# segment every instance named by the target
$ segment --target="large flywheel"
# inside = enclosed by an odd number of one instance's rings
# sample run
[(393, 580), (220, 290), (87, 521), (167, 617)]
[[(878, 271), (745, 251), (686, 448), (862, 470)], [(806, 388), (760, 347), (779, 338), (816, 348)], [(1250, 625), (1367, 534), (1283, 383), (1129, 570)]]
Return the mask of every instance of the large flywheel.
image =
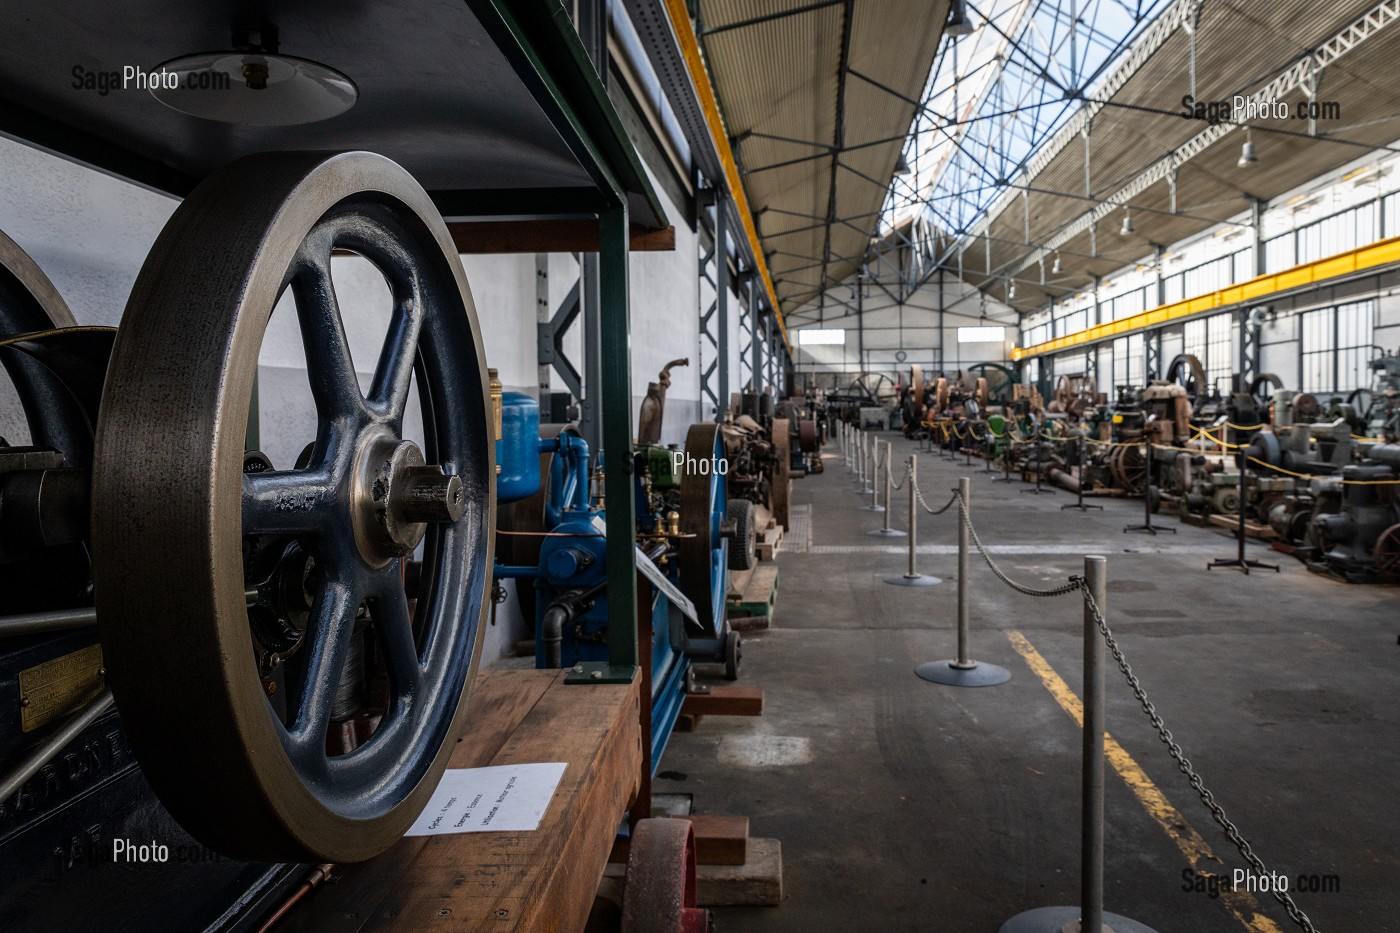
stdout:
[[(356, 861), (376, 855), (404, 833), (436, 786), (463, 725), (468, 684), (476, 668), (490, 581), (494, 520), (494, 456), (487, 372), (472, 298), (447, 228), (420, 186), (401, 167), (372, 153), (270, 153), (241, 159), (208, 178), (181, 204), (155, 244), (136, 282), (114, 350), (96, 441), (93, 524), (96, 592), (108, 677), (138, 760), (165, 805), (198, 839), (230, 856), (262, 860)], [(259, 349), (273, 309), (285, 291), (293, 297), (316, 416), (316, 440), (291, 470), (244, 450)], [(357, 253), (380, 271), (393, 299), (388, 330), (367, 392), (358, 381), (331, 276), (332, 252)], [(403, 436), (413, 384), (422, 413), (422, 446)], [(339, 718), (347, 707), (355, 714), (351, 739)], [(416, 553), (422, 572), (409, 576), (405, 564)]]
[[(726, 477), (720, 473), (721, 464), (727, 463), (719, 424), (707, 422), (692, 425), (687, 432), (685, 450), (687, 468), (681, 478), (680, 538), (678, 546), (681, 590), (695, 606), (699, 622), (719, 636), (725, 622), (725, 603), (728, 580), (728, 541), (721, 528), (727, 517)], [(708, 464), (708, 469), (696, 468), (701, 464)]]

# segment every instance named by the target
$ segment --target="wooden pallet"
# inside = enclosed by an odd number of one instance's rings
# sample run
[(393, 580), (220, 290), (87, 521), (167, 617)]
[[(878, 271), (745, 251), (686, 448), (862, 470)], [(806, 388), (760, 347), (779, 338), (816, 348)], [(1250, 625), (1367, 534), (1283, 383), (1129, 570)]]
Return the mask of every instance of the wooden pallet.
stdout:
[(638, 681), (628, 685), (565, 685), (566, 671), (493, 670), (481, 672), (472, 689), (467, 729), (453, 753), (449, 767), (460, 768), (527, 762), (566, 762), (567, 768), (539, 828), (532, 832), (498, 832), (404, 838), (384, 854), (368, 862), (335, 869), (334, 882), (317, 887), (279, 925), (277, 930), (323, 933), (454, 931), (501, 932), (583, 930), (620, 822), (638, 792), (642, 767)]
[(778, 567), (771, 563), (762, 563), (751, 570), (731, 572), (731, 593), (727, 606), (727, 617), (732, 629), (742, 632), (761, 630), (770, 627), (778, 590)]
[[(1265, 541), (1273, 541), (1278, 535), (1270, 525), (1260, 523), (1247, 519), (1245, 523), (1245, 533), (1247, 537)], [(1238, 532), (1238, 515), (1211, 514), (1209, 518), (1210, 524), (1233, 532)]]
[(780, 548), (784, 533), (782, 525), (775, 524), (759, 534), (756, 544), (756, 555), (760, 561), (772, 561), (775, 557)]

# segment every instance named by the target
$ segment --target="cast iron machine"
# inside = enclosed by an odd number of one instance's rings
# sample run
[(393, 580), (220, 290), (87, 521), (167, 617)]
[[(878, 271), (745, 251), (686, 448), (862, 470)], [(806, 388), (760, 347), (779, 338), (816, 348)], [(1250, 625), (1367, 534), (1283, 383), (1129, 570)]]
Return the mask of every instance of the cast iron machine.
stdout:
[[(694, 678), (693, 662), (723, 662), (728, 678), (737, 679), (741, 657), (740, 635), (730, 630), (725, 615), (731, 540), (743, 531), (741, 523), (731, 519), (724, 474), (727, 468), (718, 425), (706, 423), (691, 425), (683, 448), (641, 443), (634, 454), (637, 563), (650, 585), (652, 604), (640, 606), (643, 634), (650, 630), (651, 769), (656, 772)], [(571, 425), (539, 425), (539, 405), (527, 395), (507, 391), (502, 398), (501, 472), (498, 481), (501, 544), (495, 577), (514, 579), (535, 638), (538, 668), (571, 668), (608, 658), (608, 601), (605, 539), (607, 512), (600, 490), (602, 465), (590, 476), (590, 450)]]

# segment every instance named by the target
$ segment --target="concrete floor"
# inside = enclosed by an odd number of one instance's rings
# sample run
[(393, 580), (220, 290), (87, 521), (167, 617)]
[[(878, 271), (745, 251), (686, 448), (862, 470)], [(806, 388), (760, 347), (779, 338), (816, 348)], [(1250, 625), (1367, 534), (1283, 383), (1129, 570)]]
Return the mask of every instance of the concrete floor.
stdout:
[[(782, 840), (785, 890), (782, 907), (717, 910), (720, 933), (929, 930), (990, 933), (1022, 909), (1078, 903), (1080, 728), (1012, 643), (1018, 634), (1077, 695), (1082, 691), (1081, 599), (1029, 599), (1004, 586), (979, 562), (973, 568), (973, 657), (1009, 668), (1014, 679), (998, 688), (958, 689), (925, 683), (913, 675), (917, 663), (951, 657), (955, 647), (955, 512), (921, 517), (919, 569), (947, 580), (932, 588), (895, 587), (881, 581), (904, 570), (903, 542), (866, 537), (881, 517), (866, 511), (840, 456), (827, 455), (827, 472), (794, 483), (794, 503), (810, 506), (810, 542), (795, 534), (779, 556), (780, 590), (774, 627), (746, 639), (743, 681), (766, 688), (766, 713), (758, 719), (709, 719), (671, 744), (656, 791), (694, 794), (695, 812), (750, 815), (752, 835)], [(1023, 495), (1023, 486), (923, 453), (917, 474), (930, 506), (942, 505), (960, 474), (973, 474), (973, 520), (1000, 565), (1021, 582), (1049, 587), (1080, 571), (1086, 552), (1109, 556), (1109, 620), (1151, 699), (1217, 798), (1272, 871), (1339, 877), (1340, 893), (1294, 893), (1320, 931), (1400, 931), (1400, 840), (1396, 776), (1400, 769), (1400, 646), (1396, 588), (1350, 586), (1311, 573), (1295, 560), (1251, 544), (1250, 556), (1279, 563), (1279, 575), (1204, 569), (1210, 558), (1234, 555), (1230, 536), (1160, 517), (1177, 534), (1124, 534), (1123, 525), (1142, 521), (1141, 504), (1100, 499), (1104, 512), (1060, 511), (1071, 495)], [(1141, 770), (1136, 792), (1110, 767), (1106, 780), (1106, 908), (1166, 933), (1231, 933), (1296, 929), (1268, 895), (1221, 897), (1183, 890), (1183, 871), (1223, 873), (1246, 866), (1177, 770), (1116, 668), (1108, 670), (1108, 731)], [(892, 436), (897, 463), (917, 448)], [(898, 492), (895, 527), (904, 528), (905, 500)]]

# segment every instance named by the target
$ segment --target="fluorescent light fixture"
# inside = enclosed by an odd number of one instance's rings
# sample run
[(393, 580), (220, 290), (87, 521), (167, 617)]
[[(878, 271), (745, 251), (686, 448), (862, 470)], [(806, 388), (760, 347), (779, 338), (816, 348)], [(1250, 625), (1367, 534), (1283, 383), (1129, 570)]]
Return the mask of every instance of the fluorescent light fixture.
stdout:
[(842, 329), (829, 329), (807, 328), (797, 330), (798, 342), (800, 346), (825, 345), (844, 345), (846, 341), (846, 331)]
[(959, 343), (1002, 343), (1005, 339), (1005, 328), (1000, 326), (964, 326), (957, 328), (957, 338)]

